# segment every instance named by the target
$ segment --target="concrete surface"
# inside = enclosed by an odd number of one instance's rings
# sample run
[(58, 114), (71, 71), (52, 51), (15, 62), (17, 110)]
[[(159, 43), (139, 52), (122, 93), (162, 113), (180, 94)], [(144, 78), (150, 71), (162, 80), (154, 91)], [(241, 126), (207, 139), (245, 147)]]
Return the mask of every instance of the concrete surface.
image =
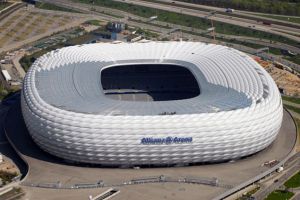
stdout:
[[(50, 155), (39, 149), (32, 140), (27, 131), (20, 111), (20, 106), (18, 105), (12, 107), (7, 116), (5, 126), (7, 136), (23, 156), (28, 163), (30, 167), (28, 174), (22, 184), (26, 185), (42, 183), (52, 183), (59, 182), (65, 187), (80, 183), (95, 183), (102, 179), (106, 185), (117, 185), (122, 192), (113, 198), (118, 199), (184, 199), (210, 199), (227, 190), (227, 187), (218, 187), (180, 183), (157, 183), (136, 185), (122, 186), (123, 182), (142, 177), (163, 175), (174, 178), (191, 177), (209, 177), (207, 178), (217, 177), (221, 184), (234, 186), (251, 178), (268, 169), (267, 167), (260, 166), (263, 162), (275, 159), (280, 160), (284, 158), (293, 148), (296, 137), (296, 130), (292, 119), (285, 110), (283, 124), (280, 132), (276, 140), (266, 149), (254, 155), (234, 162), (183, 167), (161, 168), (128, 169), (108, 168), (100, 168), (96, 166), (77, 166), (67, 163), (60, 159)], [(43, 189), (28, 187), (23, 188), (34, 196), (29, 199), (39, 199), (36, 191), (45, 191), (44, 195), (51, 197), (51, 194), (56, 194), (61, 193), (61, 198), (65, 197), (77, 199), (77, 191), (64, 193), (63, 189)], [(96, 191), (99, 189), (94, 189), (92, 191)], [(79, 191), (86, 191), (82, 189)]]

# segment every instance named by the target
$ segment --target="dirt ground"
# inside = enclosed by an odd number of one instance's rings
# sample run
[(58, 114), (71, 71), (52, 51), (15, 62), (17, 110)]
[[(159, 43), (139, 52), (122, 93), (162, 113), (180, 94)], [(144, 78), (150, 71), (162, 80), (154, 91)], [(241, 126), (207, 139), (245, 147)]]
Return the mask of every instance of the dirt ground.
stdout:
[(9, 48), (10, 46), (16, 48), (25, 44), (29, 42), (33, 39), (33, 41), (39, 39), (39, 36), (44, 37), (52, 34), (59, 31), (69, 28), (73, 26), (77, 26), (87, 19), (78, 14), (69, 13), (52, 11), (48, 11), (42, 10), (35, 8), (21, 8), (2, 20), (0, 22), (0, 51), (6, 51), (13, 48)]
[(286, 70), (278, 68), (277, 66), (270, 62), (266, 61), (258, 61), (259, 65), (260, 63), (272, 77), (276, 83), (278, 87), (283, 89), (284, 90), (284, 94), (291, 96), (300, 96), (300, 78), (296, 75)]

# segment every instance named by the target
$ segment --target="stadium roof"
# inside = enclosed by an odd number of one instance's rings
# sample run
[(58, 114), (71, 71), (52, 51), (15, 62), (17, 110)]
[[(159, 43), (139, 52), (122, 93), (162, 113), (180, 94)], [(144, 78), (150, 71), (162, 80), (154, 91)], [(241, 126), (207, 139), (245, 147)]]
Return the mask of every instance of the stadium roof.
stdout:
[[(31, 81), (35, 83), (35, 90), (41, 100), (57, 108), (78, 113), (87, 113), (101, 115), (157, 115), (164, 112), (180, 114), (213, 113), (241, 109), (248, 109), (264, 102), (268, 96), (270, 91), (268, 86), (271, 79), (263, 69), (255, 61), (245, 54), (234, 49), (218, 45), (192, 42), (150, 42), (146, 43), (123, 43), (113, 44), (109, 43), (82, 45), (60, 49), (46, 54), (37, 60), (29, 71), (28, 76), (31, 76)], [(106, 68), (113, 66), (127, 65), (131, 64), (168, 64), (182, 66), (188, 68), (196, 78), (201, 91), (200, 95), (190, 99), (166, 101), (137, 102), (133, 101), (121, 101), (113, 100), (105, 96), (101, 83), (101, 71)]]

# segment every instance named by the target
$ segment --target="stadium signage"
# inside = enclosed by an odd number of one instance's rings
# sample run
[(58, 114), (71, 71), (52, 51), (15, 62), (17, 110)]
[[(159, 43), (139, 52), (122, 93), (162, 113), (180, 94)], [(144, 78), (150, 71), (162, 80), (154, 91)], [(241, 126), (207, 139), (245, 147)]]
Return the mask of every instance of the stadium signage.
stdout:
[(141, 144), (146, 145), (150, 145), (167, 144), (173, 144), (186, 143), (190, 143), (194, 140), (193, 139), (192, 137), (172, 137), (160, 138), (146, 137), (141, 139)]

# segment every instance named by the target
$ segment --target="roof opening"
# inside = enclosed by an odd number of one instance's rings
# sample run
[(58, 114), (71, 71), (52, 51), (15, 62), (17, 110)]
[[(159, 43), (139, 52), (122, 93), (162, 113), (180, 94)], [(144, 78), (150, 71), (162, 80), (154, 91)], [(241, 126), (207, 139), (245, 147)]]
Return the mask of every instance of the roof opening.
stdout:
[(123, 65), (113, 66), (102, 70), (101, 77), (102, 88), (106, 96), (112, 99), (127, 101), (161, 101), (180, 100), (192, 98), (198, 96), (200, 93), (200, 89), (194, 76), (189, 69), (178, 65), (162, 64), (135, 64), (133, 65)]

